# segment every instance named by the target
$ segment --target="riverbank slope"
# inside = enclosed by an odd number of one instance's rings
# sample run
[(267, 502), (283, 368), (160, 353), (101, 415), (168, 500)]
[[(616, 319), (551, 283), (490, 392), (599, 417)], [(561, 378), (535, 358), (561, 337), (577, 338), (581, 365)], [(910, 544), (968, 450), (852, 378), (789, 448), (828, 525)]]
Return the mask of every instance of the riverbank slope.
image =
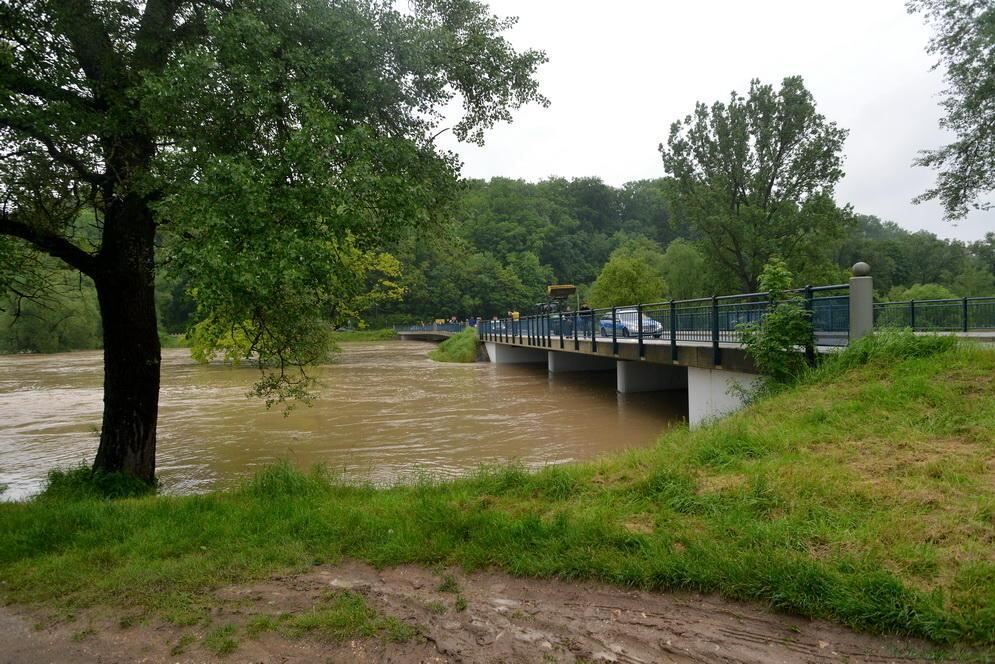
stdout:
[(67, 491), (27, 503), (0, 505), (0, 592), (7, 601), (43, 605), (67, 611), (97, 605), (192, 626), (212, 619), (212, 592), (218, 588), (354, 558), (380, 566), (411, 564), (500, 569), (517, 576), (589, 579), (637, 589), (715, 592), (736, 600), (758, 600), (777, 610), (831, 620), (866, 631), (910, 635), (948, 644), (995, 645), (995, 350), (907, 338), (864, 344), (848, 351), (799, 386), (761, 400), (737, 415), (700, 430), (668, 432), (656, 446), (578, 465), (553, 467), (532, 475), (518, 468), (494, 469), (460, 481), (383, 489), (339, 486), (319, 470), (306, 475), (281, 465), (262, 473), (236, 491), (184, 497), (148, 497), (111, 501)]

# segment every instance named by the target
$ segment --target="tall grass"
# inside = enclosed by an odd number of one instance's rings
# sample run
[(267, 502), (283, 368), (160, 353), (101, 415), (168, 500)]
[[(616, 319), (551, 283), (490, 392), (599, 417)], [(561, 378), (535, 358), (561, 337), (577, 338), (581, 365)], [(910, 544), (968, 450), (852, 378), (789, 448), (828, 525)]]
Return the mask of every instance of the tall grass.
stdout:
[(995, 352), (972, 346), (944, 347), (947, 342), (903, 340), (914, 347), (898, 352), (898, 337), (883, 337), (857, 345), (806, 383), (757, 402), (744, 411), (703, 429), (669, 431), (653, 448), (630, 451), (585, 464), (551, 467), (532, 474), (518, 467), (484, 469), (464, 479), (379, 489), (340, 485), (321, 470), (305, 474), (286, 464), (271, 467), (232, 491), (185, 497), (151, 496), (114, 500), (90, 496), (0, 505), (0, 594), (10, 601), (41, 602), (70, 607), (93, 604), (138, 607), (183, 624), (202, 620), (210, 611), (209, 590), (215, 587), (353, 557), (381, 566), (405, 563), (461, 565), (468, 569), (499, 568), (520, 576), (598, 579), (626, 587), (718, 592), (730, 598), (760, 600), (780, 610), (833, 620), (865, 630), (914, 635), (937, 641), (995, 645), (995, 537)]
[(431, 359), (439, 362), (470, 363), (477, 361), (479, 349), (479, 341), (476, 329), (472, 328), (468, 328), (446, 339), (435, 349), (430, 354)]

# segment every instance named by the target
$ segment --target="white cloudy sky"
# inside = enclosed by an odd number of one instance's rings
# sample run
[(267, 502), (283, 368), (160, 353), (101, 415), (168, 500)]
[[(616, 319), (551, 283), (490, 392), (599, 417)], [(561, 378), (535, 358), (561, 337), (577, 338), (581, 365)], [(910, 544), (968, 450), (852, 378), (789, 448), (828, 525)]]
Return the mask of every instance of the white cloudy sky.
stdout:
[(931, 70), (933, 59), (924, 52), (930, 32), (919, 17), (906, 14), (903, 0), (509, 0), (489, 0), (495, 14), (521, 18), (510, 37), (517, 47), (543, 48), (551, 59), (539, 72), (543, 93), (552, 100), (549, 109), (530, 107), (519, 111), (513, 124), (495, 127), (483, 148), (450, 142), (464, 160), (464, 176), (485, 178), (497, 175), (535, 180), (553, 175), (571, 177), (595, 175), (612, 185), (665, 175), (656, 146), (666, 138), (670, 123), (692, 110), (695, 102), (726, 99), (731, 90), (745, 91), (752, 77), (777, 84), (785, 75), (802, 74), (824, 116), (851, 130), (845, 150), (847, 175), (836, 192), (840, 201), (852, 203), (859, 212), (878, 215), (913, 230), (926, 229), (941, 236), (974, 240), (995, 229), (995, 212), (973, 214), (956, 226), (944, 221), (938, 204), (913, 205), (910, 201), (933, 181), (933, 172), (910, 165), (918, 149), (942, 145), (944, 137), (938, 126), (942, 72)]

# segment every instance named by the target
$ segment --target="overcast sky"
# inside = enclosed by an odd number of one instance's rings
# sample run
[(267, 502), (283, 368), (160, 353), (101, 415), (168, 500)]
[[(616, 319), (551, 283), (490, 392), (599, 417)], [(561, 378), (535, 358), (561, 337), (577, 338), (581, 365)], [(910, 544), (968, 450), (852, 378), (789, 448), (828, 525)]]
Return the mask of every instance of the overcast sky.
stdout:
[(845, 148), (847, 176), (837, 189), (838, 201), (852, 203), (857, 211), (889, 219), (911, 230), (926, 229), (944, 237), (974, 240), (995, 229), (995, 212), (974, 213), (956, 226), (944, 221), (938, 204), (913, 205), (910, 201), (935, 179), (931, 171), (910, 166), (918, 149), (941, 146), (945, 137), (938, 127), (942, 72), (930, 70), (933, 60), (925, 51), (930, 32), (919, 17), (906, 14), (903, 0), (589, 0), (489, 0), (495, 14), (521, 18), (510, 37), (517, 47), (542, 48), (551, 60), (540, 69), (541, 90), (551, 101), (550, 108), (529, 107), (518, 112), (513, 123), (492, 129), (483, 148), (448, 142), (463, 158), (465, 177), (504, 176), (534, 181), (554, 175), (566, 177), (597, 176), (612, 185), (665, 175), (657, 146), (666, 139), (670, 123), (692, 111), (696, 101), (725, 100), (732, 89), (745, 93), (752, 77), (776, 84), (786, 75), (801, 74), (821, 113), (851, 131)]

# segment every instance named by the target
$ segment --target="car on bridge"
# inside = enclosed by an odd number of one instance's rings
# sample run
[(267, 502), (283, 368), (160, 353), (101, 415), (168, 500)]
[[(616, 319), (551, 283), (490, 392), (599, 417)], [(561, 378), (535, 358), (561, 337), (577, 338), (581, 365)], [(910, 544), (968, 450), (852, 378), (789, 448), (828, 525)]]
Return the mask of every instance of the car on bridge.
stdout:
[[(615, 334), (625, 338), (639, 336), (639, 317), (637, 309), (633, 308), (617, 310), (614, 322)], [(644, 314), (642, 318), (642, 337), (651, 336), (658, 339), (663, 333), (663, 326), (657, 321)], [(613, 323), (611, 313), (600, 319), (600, 330), (601, 336), (612, 336)]]

